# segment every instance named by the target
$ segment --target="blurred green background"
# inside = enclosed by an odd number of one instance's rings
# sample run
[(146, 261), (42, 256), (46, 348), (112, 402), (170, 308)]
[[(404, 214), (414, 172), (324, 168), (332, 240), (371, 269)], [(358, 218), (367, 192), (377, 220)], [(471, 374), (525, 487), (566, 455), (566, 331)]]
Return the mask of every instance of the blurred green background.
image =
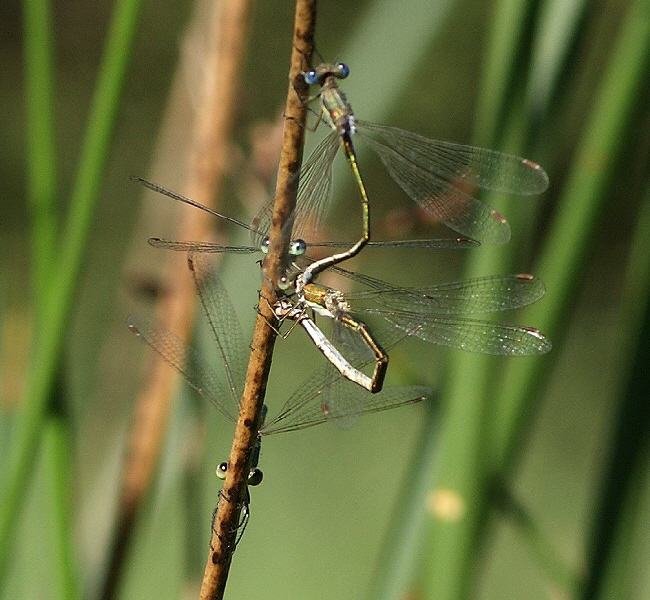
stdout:
[[(474, 275), (532, 271), (547, 282), (547, 297), (530, 309), (501, 319), (543, 328), (555, 342), (548, 357), (488, 360), (412, 340), (391, 354), (393, 381), (431, 385), (437, 401), (365, 418), (346, 432), (327, 426), (265, 440), (261, 459), (266, 481), (252, 492), (251, 521), (235, 555), (226, 598), (646, 598), (650, 595), (648, 497), (648, 265), (650, 106), (648, 102), (649, 1), (429, 2), (358, 1), (348, 6), (322, 0), (318, 12), (317, 47), (325, 60), (345, 60), (352, 72), (343, 86), (358, 116), (437, 138), (512, 151), (544, 165), (552, 182), (540, 198), (488, 198), (512, 225), (513, 239), (507, 248), (464, 251), (363, 253), (354, 268), (401, 285), (421, 285)], [(186, 3), (132, 3), (134, 35), (112, 137), (106, 136), (106, 166), (87, 179), (94, 205), (88, 239), (63, 328), (59, 362), (46, 393), (45, 421), (36, 435), (17, 514), (3, 494), (1, 598), (97, 597), (111, 537), (126, 433), (148, 350), (130, 334), (123, 322), (129, 313), (151, 314), (145, 290), (160, 277), (161, 252), (146, 245), (147, 237), (168, 235), (181, 208), (164, 198), (147, 197), (128, 177), (139, 174), (180, 190), (190, 102), (169, 100), (173, 79), (190, 99), (201, 71), (178, 67), (192, 10)], [(43, 349), (56, 273), (66, 271), (65, 243), (75, 235), (65, 226), (80, 185), (80, 159), (113, 3), (66, 2), (51, 6), (51, 115), (55, 145), (28, 135), (47, 111), (26, 104), (30, 82), (27, 38), (48, 32), (37, 20), (46, 3), (6, 1), (1, 52), (3, 65), (0, 227), (3, 248), (0, 311), (3, 481), (13, 481), (21, 407), (36, 379), (31, 364)], [(138, 524), (119, 598), (195, 598), (208, 547), (210, 519), (220, 485), (212, 469), (229, 451), (231, 428), (210, 406), (181, 388), (155, 483)], [(274, 187), (265, 160), (275, 149), (269, 127), (278, 123), (286, 92), (294, 5), (272, 1), (255, 3), (232, 150), (232, 166), (222, 211), (248, 221)], [(377, 237), (428, 234), (432, 229), (371, 157), (361, 154)], [(271, 411), (323, 360), (300, 332), (278, 343), (267, 400)], [(254, 257), (229, 256), (220, 265), (246, 332), (252, 326), (259, 276)], [(330, 237), (353, 239), (357, 227), (344, 208), (358, 201), (344, 162), (339, 160)], [(454, 490), (463, 500), (467, 518), (447, 522), (431, 509), (431, 490)], [(40, 184), (53, 191), (55, 213), (39, 221), (29, 201)], [(40, 265), (35, 240), (49, 237), (51, 250)], [(52, 171), (34, 169), (39, 150)], [(227, 231), (231, 242), (248, 242), (242, 231)], [(55, 502), (63, 481), (65, 502)]]

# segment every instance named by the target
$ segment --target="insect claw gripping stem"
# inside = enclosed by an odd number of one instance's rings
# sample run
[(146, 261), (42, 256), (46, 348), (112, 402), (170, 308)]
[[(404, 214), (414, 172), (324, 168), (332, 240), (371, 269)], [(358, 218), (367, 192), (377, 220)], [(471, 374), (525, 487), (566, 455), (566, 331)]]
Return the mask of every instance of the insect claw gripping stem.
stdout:
[[(256, 311), (258, 315), (264, 320), (269, 328), (277, 335), (286, 340), (286, 333), (284, 336), (281, 332), (280, 329), (284, 320), (277, 317), (276, 312), (268, 299), (260, 294), (260, 303), (256, 307)], [(262, 302), (274, 315), (274, 319), (278, 321), (278, 326), (271, 320), (261, 311), (259, 307)]]
[[(271, 329), (279, 336), (283, 339), (287, 339), (295, 327), (299, 324), (301, 319), (307, 308), (305, 307), (299, 309), (298, 307), (286, 299), (277, 300), (274, 304), (270, 303), (269, 299), (264, 296), (260, 292), (260, 302), (263, 302), (275, 316), (275, 318), (278, 322), (278, 328), (258, 309), (258, 313), (266, 322)], [(293, 323), (287, 332), (283, 333), (279, 330), (286, 319), (293, 320)]]
[[(307, 124), (303, 126), (300, 122), (299, 125), (312, 133), (315, 132), (320, 124), (322, 117), (321, 112), (313, 109), (308, 105), (315, 100), (319, 99), (320, 95), (320, 91), (318, 94), (309, 97), (303, 100), (300, 100), (302, 104), (304, 105), (309, 112), (316, 116), (316, 121), (313, 127)], [(294, 82), (290, 80), (290, 85), (298, 97), (300, 99), (300, 95), (298, 91)], [(282, 116), (286, 119), (296, 120), (291, 117), (287, 117), (283, 112)], [(304, 82), (303, 73), (299, 76), (302, 77)]]

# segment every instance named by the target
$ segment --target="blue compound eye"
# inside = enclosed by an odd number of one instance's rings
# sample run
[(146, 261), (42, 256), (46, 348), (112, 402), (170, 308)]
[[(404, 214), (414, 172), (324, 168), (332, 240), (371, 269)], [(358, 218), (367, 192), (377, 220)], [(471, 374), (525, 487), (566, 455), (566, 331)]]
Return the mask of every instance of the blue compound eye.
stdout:
[(293, 256), (300, 256), (304, 255), (306, 251), (307, 245), (305, 241), (301, 239), (297, 239), (290, 243), (289, 254)]
[(316, 70), (310, 70), (303, 73), (303, 77), (305, 81), (308, 85), (314, 85), (318, 83), (318, 74)]
[(347, 78), (349, 74), (349, 67), (344, 63), (337, 63), (336, 67), (337, 67), (338, 72), (336, 76), (341, 79)]
[(267, 254), (269, 249), (270, 243), (269, 237), (267, 235), (262, 242), (261, 247), (261, 251), (265, 254)]

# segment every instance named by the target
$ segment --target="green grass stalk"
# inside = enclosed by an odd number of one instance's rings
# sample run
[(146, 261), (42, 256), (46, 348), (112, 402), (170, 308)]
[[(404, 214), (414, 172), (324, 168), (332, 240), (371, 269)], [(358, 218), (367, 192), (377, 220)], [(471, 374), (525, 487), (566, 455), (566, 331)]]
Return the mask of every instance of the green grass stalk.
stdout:
[(51, 519), (54, 536), (53, 540), (54, 544), (53, 551), (50, 555), (50, 562), (56, 575), (52, 588), (52, 598), (63, 600), (75, 600), (80, 597), (75, 558), (71, 541), (72, 526), (71, 518), (75, 511), (71, 507), (73, 496), (72, 487), (70, 435), (63, 420), (56, 416), (48, 419), (45, 425), (42, 447), (45, 459), (45, 472), (50, 478), (47, 486), (50, 491), (48, 498), (48, 509), (46, 518)]
[[(650, 1), (638, 0), (629, 9), (595, 99), (594, 106), (578, 148), (565, 186), (559, 198), (557, 212), (535, 271), (546, 282), (547, 294), (545, 300), (526, 309), (521, 317), (533, 323), (553, 338), (560, 338), (559, 325), (571, 306), (579, 279), (575, 275), (580, 272), (609, 192), (608, 183), (614, 174), (619, 154), (626, 140), (644, 80), (650, 66)], [(510, 363), (506, 370), (503, 389), (508, 402), (501, 405), (494, 435), (495, 466), (509, 469), (521, 442), (520, 425), (529, 411), (529, 401), (535, 395), (531, 392), (542, 380), (544, 371), (548, 366), (544, 361)]]
[(650, 450), (647, 433), (650, 411), (647, 400), (647, 364), (650, 321), (650, 188), (646, 190), (637, 222), (627, 263), (621, 318), (617, 331), (619, 339), (618, 367), (620, 402), (608, 463), (602, 474), (599, 497), (592, 515), (591, 529), (588, 541), (588, 575), (578, 597), (595, 599), (636, 597), (634, 574), (639, 565), (639, 551), (634, 542), (638, 531), (642, 531), (647, 512), (647, 499), (639, 492), (646, 485)]
[[(456, 353), (451, 356), (444, 398), (447, 409), (441, 439), (439, 472), (433, 474), (434, 481), (429, 509), (432, 515), (429, 526), (427, 567), (424, 577), (425, 597), (440, 599), (465, 598), (471, 595), (475, 562), (480, 555), (480, 542), (485, 531), (484, 509), (491, 487), (489, 466), (490, 424), (495, 409), (493, 395), (497, 362), (493, 357)], [(525, 105), (514, 100), (522, 94), (515, 91), (522, 86), (517, 81), (517, 73), (525, 73), (527, 52), (524, 32), (528, 25), (532, 5), (518, 0), (507, 0), (499, 4), (496, 10), (477, 114), (476, 143), (520, 154), (522, 141), (526, 139), (530, 118)], [(501, 272), (515, 249), (512, 243), (504, 248), (483, 247), (472, 253), (465, 275), (469, 277)]]
[(40, 322), (46, 299), (47, 284), (50, 275), (57, 231), (56, 205), (57, 191), (57, 166), (55, 140), (55, 106), (53, 88), (54, 65), (50, 7), (48, 0), (25, 0), (23, 4), (24, 14), (24, 50), (27, 151), (27, 197), (31, 212), (31, 225), (32, 285), (36, 320)]
[[(617, 154), (624, 142), (643, 79), (648, 67), (648, 1), (643, 1), (630, 7), (596, 97), (595, 103), (558, 204), (558, 209), (538, 265), (533, 271), (547, 283), (547, 298), (522, 313), (521, 320), (539, 327), (553, 339), (560, 338), (559, 324), (569, 309), (579, 280), (576, 276), (580, 271), (606, 198), (608, 180), (614, 172)], [(472, 464), (458, 464), (453, 446), (447, 449), (450, 459), (437, 485), (459, 491), (461, 497), (473, 500), (468, 509), (476, 508), (480, 513), (453, 524), (434, 525), (432, 535), (438, 551), (432, 558), (431, 598), (467, 598), (473, 582), (473, 569), (481, 553), (485, 519), (489, 506), (489, 484), (492, 473), (499, 473), (499, 480), (506, 481), (514, 466), (516, 455), (525, 436), (524, 432), (544, 381), (544, 372), (553, 356), (547, 359), (511, 361), (506, 366), (499, 396), (494, 399), (489, 412), (491, 419), (484, 421), (470, 413), (456, 419), (458, 438), (454, 446), (467, 454), (472, 450), (490, 455), (491, 465), (482, 464), (478, 455), (471, 473), (456, 474), (462, 469), (472, 468)], [(452, 407), (467, 401), (467, 395), (477, 396), (480, 389), (489, 389), (485, 371), (476, 375), (468, 361), (468, 365), (455, 367)], [(490, 447), (486, 448), (475, 440), (482, 437), (481, 426), (489, 429)]]

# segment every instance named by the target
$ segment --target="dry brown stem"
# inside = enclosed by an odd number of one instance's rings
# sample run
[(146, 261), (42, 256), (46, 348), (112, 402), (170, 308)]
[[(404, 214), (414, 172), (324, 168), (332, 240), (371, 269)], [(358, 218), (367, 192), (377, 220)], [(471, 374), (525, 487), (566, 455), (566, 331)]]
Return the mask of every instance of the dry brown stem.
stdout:
[[(275, 319), (268, 303), (261, 302), (251, 345), (251, 351), (242, 403), (228, 464), (227, 475), (217, 513), (200, 595), (201, 600), (220, 600), (224, 594), (242, 508), (242, 503), (246, 496), (247, 479), (251, 463), (252, 451), (257, 441), (265, 390), (271, 363), (275, 332), (268, 324)], [(273, 302), (278, 278), (288, 246), (290, 231), (283, 227), (294, 211), (298, 184), (298, 173), (302, 160), (308, 91), (301, 75), (312, 56), (317, 0), (297, 0), (296, 5), (289, 85), (286, 105), (283, 143), (278, 174), (269, 252), (265, 262), (262, 296)]]

